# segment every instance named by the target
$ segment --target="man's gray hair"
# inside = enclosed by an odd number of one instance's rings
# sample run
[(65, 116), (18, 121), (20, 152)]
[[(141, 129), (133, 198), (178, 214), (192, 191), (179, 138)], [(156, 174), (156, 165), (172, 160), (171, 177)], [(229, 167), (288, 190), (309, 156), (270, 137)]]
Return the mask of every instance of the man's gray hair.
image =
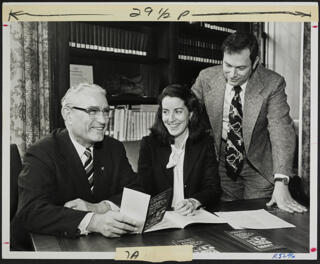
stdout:
[(85, 89), (89, 89), (94, 90), (101, 93), (104, 96), (106, 96), (106, 90), (99, 86), (100, 85), (85, 83), (80, 83), (79, 85), (73, 86), (69, 88), (64, 96), (61, 100), (61, 102), (62, 108), (69, 104), (71, 98), (72, 99), (77, 94)]

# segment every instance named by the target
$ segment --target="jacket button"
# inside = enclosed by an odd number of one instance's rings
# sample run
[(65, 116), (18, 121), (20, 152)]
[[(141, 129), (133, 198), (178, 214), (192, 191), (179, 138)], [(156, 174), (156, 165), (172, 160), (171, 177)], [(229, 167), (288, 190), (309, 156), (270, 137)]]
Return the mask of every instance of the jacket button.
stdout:
[(65, 231), (64, 234), (66, 236), (68, 236), (68, 232)]
[(188, 185), (184, 185), (185, 189), (187, 186)]

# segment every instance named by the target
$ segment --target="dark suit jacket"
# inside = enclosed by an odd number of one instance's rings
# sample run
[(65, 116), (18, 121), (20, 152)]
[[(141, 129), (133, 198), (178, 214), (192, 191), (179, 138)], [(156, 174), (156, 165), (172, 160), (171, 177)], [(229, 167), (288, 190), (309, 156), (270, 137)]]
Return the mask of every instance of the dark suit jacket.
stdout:
[(65, 202), (78, 198), (91, 202), (99, 202), (102, 200), (109, 200), (119, 204), (124, 186), (131, 187), (130, 184), (134, 183), (136, 176), (128, 162), (123, 144), (112, 138), (107, 137), (101, 142), (95, 144), (93, 152), (94, 162), (94, 194), (92, 195), (90, 191), (88, 181), (81, 161), (71, 141), (67, 131), (59, 129), (37, 142), (27, 150), (24, 160), (23, 169), (19, 176), (18, 184), (19, 186), (19, 202), (18, 206), (17, 217), (25, 229), (31, 232), (64, 236), (69, 237), (75, 237), (79, 235), (77, 227), (87, 212), (67, 208), (63, 206)]
[[(248, 81), (244, 97), (243, 114), (243, 133), (246, 156), (250, 163), (270, 182), (274, 182), (273, 175), (276, 173), (292, 176), (292, 170), (295, 147), (295, 134), (292, 120), (289, 115), (289, 107), (286, 100), (285, 87), (285, 82), (283, 77), (276, 73), (263, 67), (261, 64), (257, 68), (253, 73)], [(199, 99), (205, 105), (210, 122), (213, 129), (215, 140), (217, 153), (220, 154), (220, 149), (222, 129), (223, 108), (226, 83), (221, 66), (213, 66), (201, 71), (192, 89)]]
[[(217, 162), (214, 150), (213, 138), (206, 136), (195, 141), (191, 141), (189, 137), (186, 143), (183, 173), (184, 171), (184, 190), (185, 198), (194, 198), (201, 202), (205, 206), (213, 204), (219, 200), (220, 194), (220, 181), (217, 168)], [(138, 164), (138, 174), (145, 191), (151, 195), (155, 195), (173, 186), (173, 168), (167, 170), (166, 168), (171, 152), (171, 146), (160, 143), (154, 136), (150, 135), (143, 138), (141, 142), (140, 152)]]

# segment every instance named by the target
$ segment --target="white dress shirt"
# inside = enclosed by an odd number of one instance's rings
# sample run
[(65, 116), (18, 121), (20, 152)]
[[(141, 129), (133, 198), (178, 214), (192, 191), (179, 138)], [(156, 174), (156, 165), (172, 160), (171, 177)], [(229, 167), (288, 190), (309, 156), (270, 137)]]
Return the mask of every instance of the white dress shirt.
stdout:
[(173, 186), (173, 190), (172, 207), (175, 207), (180, 201), (184, 200), (184, 187), (183, 170), (185, 151), (185, 146), (187, 139), (189, 135), (189, 131), (188, 130), (182, 141), (182, 145), (181, 148), (176, 148), (173, 143), (171, 146), (171, 152), (168, 163), (165, 168), (173, 168), (174, 181)]

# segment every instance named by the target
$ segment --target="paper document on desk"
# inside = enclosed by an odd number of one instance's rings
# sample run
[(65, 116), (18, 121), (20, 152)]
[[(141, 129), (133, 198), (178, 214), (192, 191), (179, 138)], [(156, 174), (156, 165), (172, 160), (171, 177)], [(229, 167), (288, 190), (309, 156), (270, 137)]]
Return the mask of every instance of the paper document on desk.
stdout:
[(216, 212), (215, 214), (225, 219), (233, 228), (238, 229), (246, 228), (251, 229), (265, 229), (288, 228), (296, 227), (295, 226), (277, 217), (263, 209), (257, 210), (240, 211), (220, 212)]
[(162, 221), (159, 223), (153, 226), (149, 229), (144, 232), (147, 232), (157, 231), (159, 230), (175, 228), (180, 228), (182, 229), (191, 224), (197, 224), (201, 223), (206, 224), (215, 224), (226, 223), (228, 222), (224, 219), (212, 214), (207, 211), (203, 209), (199, 209), (199, 210), (194, 211), (194, 215), (186, 216), (181, 215), (178, 213), (174, 211), (167, 211), (164, 216)]

